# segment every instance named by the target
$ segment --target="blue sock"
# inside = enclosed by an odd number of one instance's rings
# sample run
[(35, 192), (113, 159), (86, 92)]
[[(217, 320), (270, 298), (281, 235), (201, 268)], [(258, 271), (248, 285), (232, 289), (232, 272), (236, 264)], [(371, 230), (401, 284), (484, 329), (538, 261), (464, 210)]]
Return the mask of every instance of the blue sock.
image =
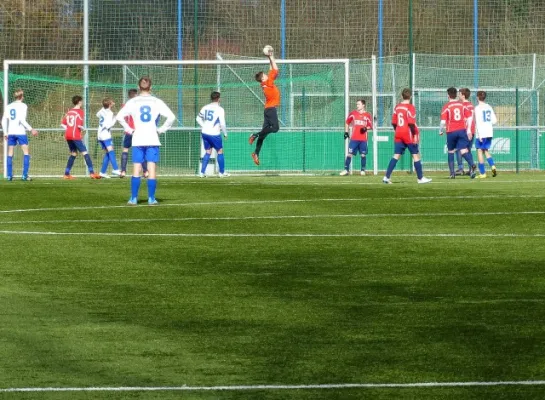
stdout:
[(488, 157), (487, 160), (488, 164), (492, 167), (492, 166), (496, 166), (495, 165), (494, 161), (492, 157)]
[[(468, 163), (469, 170), (471, 171), (471, 169), (474, 164), (472, 164), (469, 164), (469, 160), (468, 162), (466, 157), (466, 160)], [(474, 163), (474, 160), (472, 156), (472, 154), (470, 151), (467, 153), (465, 153), (471, 155), (471, 161), (473, 161), (473, 163)]]
[(367, 157), (366, 159), (366, 157), (361, 157), (361, 169), (363, 172), (366, 168)]
[(208, 165), (210, 158), (210, 154), (206, 153), (205, 154), (202, 160), (202, 164), (201, 173), (204, 174)]
[(68, 159), (67, 165), (65, 171), (65, 175), (69, 175), (72, 167), (73, 167), (74, 161), (75, 163), (76, 156), (70, 155)]
[(421, 161), (415, 161), (414, 163), (414, 167), (417, 174), (417, 178), (420, 179), (424, 178), (423, 177), (423, 169)]
[(478, 166), (480, 174), (485, 174), (485, 167), (484, 163), (479, 163)]
[(394, 158), (392, 158), (389, 163), (386, 174), (386, 176), (389, 180), (392, 173), (395, 168), (398, 161)]
[(138, 198), (138, 194), (140, 185), (141, 179), (140, 177), (135, 177), (133, 176), (131, 180), (131, 198)]
[(464, 158), (467, 162), (470, 167), (470, 168), (475, 164), (472, 156), (471, 152), (468, 152), (463, 155)]
[(108, 153), (110, 162), (112, 166), (113, 170), (118, 170), (118, 166), (116, 158), (116, 155), (114, 150), (113, 150)]
[(225, 169), (225, 165), (224, 154), (222, 153), (220, 154), (218, 154), (217, 157), (219, 168), (219, 172), (223, 174)]
[(90, 154), (85, 154), (84, 158), (89, 171), (91, 174), (94, 173), (94, 170), (92, 161), (89, 155)]
[(448, 165), (449, 167), (450, 175), (454, 175), (455, 174), (454, 167), (454, 154), (452, 153), (448, 153)]
[(101, 168), (101, 173), (105, 174), (107, 170), (109, 162), (109, 154), (107, 153), (106, 152), (103, 156), (103, 160)]
[(456, 158), (459, 170), (463, 170), (463, 163), (462, 156), (460, 152), (461, 151), (456, 151)]
[(123, 152), (121, 158), (121, 170), (126, 172), (126, 169), (128, 161), (128, 152)]
[(148, 198), (155, 199), (155, 196), (157, 184), (157, 180), (155, 179), (148, 179), (148, 183), (147, 181), (148, 187)]
[(7, 159), (7, 175), (8, 177), (12, 177), (13, 175), (12, 168), (13, 170), (13, 156), (8, 156)]
[(351, 163), (352, 157), (346, 157), (345, 164), (345, 170), (349, 171), (348, 170), (350, 169), (350, 165)]
[(147, 165), (147, 161), (143, 161), (145, 162), (142, 162), (142, 168), (144, 173), (146, 173), (148, 170)]
[(24, 155), (23, 162), (23, 176), (27, 176), (28, 174), (30, 163), (30, 155)]

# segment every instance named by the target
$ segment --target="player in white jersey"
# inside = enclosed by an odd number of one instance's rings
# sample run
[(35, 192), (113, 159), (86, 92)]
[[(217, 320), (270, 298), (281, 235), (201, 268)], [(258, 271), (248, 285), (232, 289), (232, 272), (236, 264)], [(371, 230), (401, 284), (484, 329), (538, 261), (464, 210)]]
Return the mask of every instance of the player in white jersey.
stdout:
[(8, 147), (7, 166), (7, 179), (12, 182), (13, 176), (13, 160), (14, 148), (17, 144), (21, 146), (24, 155), (23, 160), (23, 166), (22, 181), (32, 180), (28, 175), (30, 160), (28, 141), (25, 131), (30, 131), (34, 137), (39, 132), (32, 128), (26, 120), (28, 106), (23, 103), (24, 93), (22, 89), (17, 89), (14, 93), (15, 100), (6, 107), (1, 123), (4, 134), (4, 138), (7, 142)]
[(490, 105), (485, 102), (486, 96), (486, 91), (478, 91), (477, 94), (478, 104), (475, 108), (474, 113), (476, 124), (476, 140), (475, 144), (478, 155), (478, 165), (480, 174), (477, 178), (486, 178), (486, 175), (483, 155), (486, 159), (491, 168), (493, 177), (497, 177), (497, 170), (493, 158), (489, 151), (492, 143), (493, 131), (493, 127), (497, 122), (497, 118), (493, 109)]
[(225, 165), (221, 132), (227, 141), (227, 134), (224, 109), (219, 105), (220, 99), (220, 93), (216, 91), (211, 93), (211, 103), (203, 107), (196, 118), (197, 123), (201, 126), (201, 133), (205, 154), (202, 160), (202, 166), (200, 176), (205, 177), (205, 172), (210, 159), (212, 149), (216, 149), (219, 168), (219, 178), (230, 176), (225, 173)]
[[(156, 175), (156, 165), (159, 161), (159, 147), (161, 144), (158, 135), (167, 131), (172, 125), (176, 118), (174, 114), (164, 102), (151, 94), (151, 89), (152, 83), (150, 77), (141, 77), (138, 84), (140, 92), (139, 96), (133, 98), (129, 100), (116, 116), (117, 121), (122, 125), (126, 132), (132, 133), (133, 163), (133, 175), (131, 181), (131, 197), (128, 204), (133, 205), (137, 204), (140, 181), (140, 175), (142, 167), (142, 162), (147, 161), (149, 174), (148, 178), (148, 205), (154, 205), (158, 204), (155, 198), (155, 193), (157, 184)], [(134, 129), (130, 127), (125, 118), (129, 116), (133, 117)], [(157, 127), (161, 116), (167, 119), (161, 127)]]
[(108, 163), (112, 165), (112, 175), (120, 176), (121, 172), (118, 168), (115, 151), (114, 150), (111, 132), (111, 128), (115, 125), (116, 121), (112, 108), (115, 104), (111, 98), (105, 98), (102, 102), (103, 107), (96, 115), (99, 120), (99, 125), (97, 133), (97, 138), (104, 152), (102, 167), (101, 166), (100, 177), (108, 179), (111, 177), (107, 174)]

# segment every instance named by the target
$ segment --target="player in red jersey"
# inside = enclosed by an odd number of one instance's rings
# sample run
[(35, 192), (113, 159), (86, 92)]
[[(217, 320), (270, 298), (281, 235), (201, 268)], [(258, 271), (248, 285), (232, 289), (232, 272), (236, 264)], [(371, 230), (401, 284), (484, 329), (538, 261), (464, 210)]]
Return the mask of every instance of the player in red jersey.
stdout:
[[(132, 133), (126, 132), (125, 131), (123, 143), (123, 148), (121, 158), (121, 173), (120, 178), (124, 178), (126, 175), (126, 169), (128, 161), (128, 152), (132, 145)], [(137, 89), (128, 89), (128, 98), (131, 99), (138, 95)], [(144, 176), (144, 178), (148, 178), (149, 173), (147, 169), (147, 163), (145, 160), (142, 164), (142, 168)], [(131, 115), (128, 115), (125, 119), (129, 126), (134, 130), (134, 123), (133, 119)], [(124, 104), (120, 107), (123, 108)]]
[[(469, 142), (468, 151), (471, 152), (475, 138), (475, 134), (476, 130), (475, 125), (474, 105), (470, 100), (471, 91), (467, 88), (463, 88), (459, 90), (459, 98), (462, 103), (471, 113), (472, 118), (472, 122), (468, 128), (468, 134)], [(456, 152), (458, 167), (458, 171), (456, 171), (456, 175), (464, 175), (463, 167), (462, 162), (462, 157), (459, 151)], [(468, 169), (471, 171), (471, 164)]]
[[(348, 154), (345, 161), (344, 170), (339, 174), (342, 176), (348, 175), (351, 162), (353, 155), (359, 152), (361, 156), (361, 167), (360, 174), (365, 176), (366, 160), (366, 155), (368, 151), (368, 131), (373, 129), (372, 124), (372, 117), (370, 113), (365, 111), (366, 105), (365, 99), (359, 99), (356, 103), (356, 109), (349, 114), (345, 122), (345, 127), (344, 140), (350, 138), (348, 149)], [(351, 130), (351, 137), (349, 130)]]
[(70, 172), (79, 151), (83, 155), (89, 171), (91, 179), (100, 179), (100, 175), (94, 172), (92, 161), (82, 140), (82, 133), (84, 121), (84, 112), (82, 109), (83, 100), (81, 96), (75, 95), (72, 100), (74, 107), (65, 114), (61, 122), (61, 126), (65, 129), (65, 136), (70, 152), (70, 156), (65, 170), (64, 179), (70, 180), (74, 179)]
[(433, 180), (423, 176), (423, 171), (419, 149), (419, 131), (416, 122), (416, 112), (415, 108), (411, 103), (412, 91), (406, 87), (402, 92), (402, 102), (395, 107), (392, 118), (392, 125), (395, 131), (394, 144), (394, 155), (390, 161), (385, 175), (383, 179), (383, 183), (390, 184), (392, 183), (390, 179), (392, 173), (395, 168), (398, 161), (407, 148), (412, 155), (418, 183), (423, 184), (431, 182)]
[(468, 149), (472, 135), (468, 131), (468, 127), (471, 127), (472, 121), (472, 113), (457, 98), (458, 90), (452, 86), (447, 91), (449, 100), (444, 106), (441, 113), (440, 136), (446, 131), (447, 137), (448, 161), (451, 180), (455, 178), (454, 161), (454, 154), (458, 149), (463, 158), (467, 161), (470, 166), (470, 175), (472, 179), (476, 177), (476, 167), (471, 153)]

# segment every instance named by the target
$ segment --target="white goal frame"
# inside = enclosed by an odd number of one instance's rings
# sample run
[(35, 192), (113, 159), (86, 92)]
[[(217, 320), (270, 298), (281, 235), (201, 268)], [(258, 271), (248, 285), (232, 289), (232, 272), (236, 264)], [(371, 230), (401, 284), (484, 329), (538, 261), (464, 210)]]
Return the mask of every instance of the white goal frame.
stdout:
[[(269, 59), (229, 60), (165, 60), (161, 61), (143, 60), (37, 60), (22, 60), (8, 59), (3, 61), (3, 97), (4, 109), (8, 105), (11, 97), (9, 91), (9, 77), (10, 67), (19, 65), (54, 66), (84, 66), (83, 94), (85, 99), (88, 93), (89, 81), (88, 66), (118, 66), (122, 67), (131, 66), (188, 66), (211, 65), (269, 65)], [(350, 59), (294, 59), (284, 60), (280, 59), (275, 61), (280, 65), (288, 64), (340, 64), (344, 66), (344, 91), (345, 115), (348, 115), (349, 109)], [(6, 177), (7, 171), (7, 146), (4, 146), (3, 162), (4, 168), (4, 177)]]

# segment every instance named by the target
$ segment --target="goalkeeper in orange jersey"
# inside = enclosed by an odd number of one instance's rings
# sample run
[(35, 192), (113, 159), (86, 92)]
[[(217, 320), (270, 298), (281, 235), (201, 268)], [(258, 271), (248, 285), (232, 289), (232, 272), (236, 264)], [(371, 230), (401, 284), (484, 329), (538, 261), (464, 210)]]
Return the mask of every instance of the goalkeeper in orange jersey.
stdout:
[(255, 76), (256, 81), (260, 82), (266, 100), (264, 112), (264, 123), (261, 131), (250, 136), (249, 141), (251, 146), (257, 138), (257, 142), (255, 150), (251, 155), (253, 160), (256, 165), (260, 164), (259, 156), (263, 142), (270, 133), (275, 133), (279, 131), (279, 123), (277, 109), (280, 103), (280, 92), (278, 88), (275, 84), (275, 80), (278, 75), (278, 68), (271, 48), (268, 55), (271, 68), (267, 74), (262, 71), (258, 72)]

